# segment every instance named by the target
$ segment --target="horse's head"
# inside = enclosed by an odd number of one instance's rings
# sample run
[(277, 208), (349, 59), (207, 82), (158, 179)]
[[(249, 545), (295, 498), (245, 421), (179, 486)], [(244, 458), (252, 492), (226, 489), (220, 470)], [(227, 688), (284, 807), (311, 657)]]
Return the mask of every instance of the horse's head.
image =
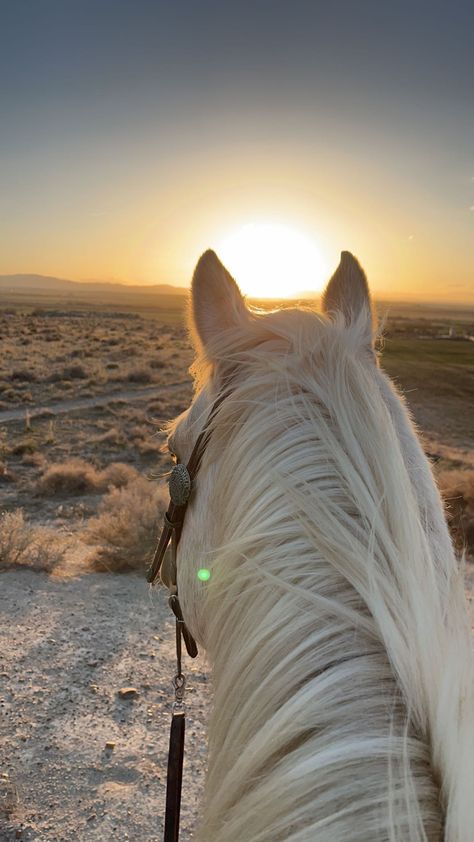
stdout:
[[(293, 308), (264, 313), (247, 307), (237, 285), (212, 250), (200, 258), (193, 276), (190, 327), (197, 353), (194, 369), (196, 385), (192, 406), (170, 425), (169, 448), (179, 462), (186, 463), (217, 399), (223, 397), (211, 426), (211, 434), (191, 497), (178, 550), (178, 583), (184, 615), (196, 638), (206, 646), (206, 599), (220, 587), (233, 588), (233, 580), (221, 569), (226, 557), (230, 567), (263, 541), (274, 547), (290, 537), (290, 530), (285, 528), (285, 516), (281, 504), (303, 483), (321, 482), (335, 496), (334, 473), (345, 483), (343, 472), (360, 472), (360, 491), (355, 490), (359, 481), (351, 477), (351, 488), (341, 491), (342, 509), (355, 509), (358, 494), (367, 497), (361, 517), (368, 517), (369, 498), (375, 509), (387, 494), (406, 493), (408, 475), (410, 490), (434, 530), (439, 552), (449, 545), (436, 492), (403, 403), (378, 365), (374, 347), (374, 324), (366, 276), (355, 258), (345, 251), (322, 297), (322, 313)], [(333, 449), (339, 448), (338, 463), (325, 479), (324, 461), (333, 460)], [(197, 575), (202, 567), (211, 570), (210, 580), (203, 582)], [(393, 489), (385, 472), (395, 473)], [(369, 462), (374, 473), (369, 476), (365, 463)], [(311, 413), (316, 408), (320, 429)]]
[[(445, 806), (447, 826), (458, 839), (457, 827), (471, 828), (468, 781), (470, 714), (458, 717), (468, 695), (469, 636), (460, 576), (447, 531), (439, 496), (404, 403), (378, 364), (374, 348), (374, 327), (366, 278), (356, 259), (346, 252), (324, 293), (322, 313), (296, 308), (263, 313), (247, 307), (236, 284), (212, 251), (199, 260), (192, 283), (191, 327), (197, 351), (195, 397), (189, 409), (170, 426), (169, 447), (193, 471), (197, 440), (204, 427), (209, 433), (189, 500), (177, 553), (178, 588), (185, 621), (197, 641), (206, 648), (213, 668), (214, 704), (209, 730), (209, 765), (206, 813), (201, 838), (258, 839), (307, 837), (352, 838), (355, 825), (360, 839), (421, 838), (421, 820), (429, 839), (441, 838), (440, 781), (443, 793), (461, 792), (464, 806), (459, 810), (457, 794)], [(366, 800), (364, 815), (358, 808)]]

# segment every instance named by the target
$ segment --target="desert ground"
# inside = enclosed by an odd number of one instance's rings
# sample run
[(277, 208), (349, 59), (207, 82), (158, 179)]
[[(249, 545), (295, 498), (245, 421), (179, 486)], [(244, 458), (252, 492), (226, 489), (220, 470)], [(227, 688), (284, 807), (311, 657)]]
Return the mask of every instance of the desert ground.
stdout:
[[(145, 572), (156, 540), (164, 504), (163, 480), (171, 465), (164, 448), (163, 424), (187, 407), (193, 390), (188, 370), (193, 355), (184, 325), (184, 299), (167, 296), (155, 303), (66, 301), (50, 295), (33, 301), (5, 295), (0, 302), (0, 658), (0, 695), (2, 760), (0, 786), (0, 840), (42, 840), (49, 842), (161, 839), (173, 665), (173, 628), (163, 592), (145, 585)], [(407, 397), (446, 501), (447, 515), (458, 551), (467, 553), (466, 576), (471, 592), (474, 582), (474, 471), (472, 410), (474, 390), (474, 312), (399, 306), (386, 311), (380, 361)], [(209, 701), (207, 663), (201, 658), (185, 665), (189, 676), (187, 739), (182, 821), (182, 842), (190, 841), (205, 770), (205, 731)]]

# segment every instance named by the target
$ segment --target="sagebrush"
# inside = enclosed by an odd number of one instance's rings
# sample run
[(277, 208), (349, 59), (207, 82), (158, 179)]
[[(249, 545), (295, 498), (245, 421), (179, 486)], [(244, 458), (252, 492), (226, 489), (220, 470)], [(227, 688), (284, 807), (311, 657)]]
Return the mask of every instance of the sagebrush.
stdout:
[(86, 543), (97, 545), (97, 551), (91, 563), (94, 569), (115, 572), (124, 572), (132, 570), (143, 571), (149, 566), (156, 544), (166, 503), (167, 490), (138, 475), (134, 480), (124, 487), (111, 489), (104, 497), (99, 507), (99, 513), (89, 521), (85, 536)]
[(16, 567), (27, 567), (40, 571), (50, 572), (64, 559), (68, 546), (66, 539), (53, 529), (41, 526), (35, 526), (27, 521), (21, 508), (10, 512), (3, 512), (0, 516), (0, 571)]

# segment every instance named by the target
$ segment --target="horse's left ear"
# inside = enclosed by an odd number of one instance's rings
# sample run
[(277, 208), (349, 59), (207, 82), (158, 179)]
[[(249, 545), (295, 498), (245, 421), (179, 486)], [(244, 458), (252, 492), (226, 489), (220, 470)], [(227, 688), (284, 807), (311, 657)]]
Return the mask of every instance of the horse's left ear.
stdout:
[(342, 251), (339, 265), (330, 280), (323, 295), (322, 302), (322, 308), (325, 313), (332, 316), (342, 313), (348, 326), (361, 319), (367, 318), (367, 336), (372, 343), (373, 326), (372, 309), (368, 284), (365, 273), (356, 258), (349, 251)]
[(220, 261), (214, 251), (208, 250), (200, 257), (193, 275), (191, 291), (191, 327), (199, 342), (205, 347), (216, 339), (221, 332), (235, 327), (244, 326), (248, 318), (248, 311), (237, 284), (230, 274)]

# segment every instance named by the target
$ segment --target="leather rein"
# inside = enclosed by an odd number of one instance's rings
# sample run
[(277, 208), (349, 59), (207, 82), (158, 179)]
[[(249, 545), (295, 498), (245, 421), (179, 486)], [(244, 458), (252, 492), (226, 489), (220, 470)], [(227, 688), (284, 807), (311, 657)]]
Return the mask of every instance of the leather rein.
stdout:
[[(185, 715), (184, 696), (186, 679), (182, 671), (182, 639), (190, 657), (195, 658), (198, 653), (197, 645), (184, 620), (178, 596), (177, 577), (177, 550), (189, 501), (193, 490), (193, 483), (198, 472), (210, 435), (210, 425), (225, 394), (221, 394), (214, 403), (204, 426), (196, 441), (187, 464), (179, 463), (174, 466), (169, 477), (170, 502), (164, 517), (164, 522), (160, 538), (146, 580), (153, 585), (159, 579), (169, 590), (168, 602), (175, 617), (176, 633), (176, 654), (177, 670), (173, 680), (175, 694), (170, 733), (167, 774), (166, 806), (163, 842), (177, 842), (179, 835), (179, 828), (185, 729)], [(171, 551), (165, 559), (165, 554), (171, 542)]]

